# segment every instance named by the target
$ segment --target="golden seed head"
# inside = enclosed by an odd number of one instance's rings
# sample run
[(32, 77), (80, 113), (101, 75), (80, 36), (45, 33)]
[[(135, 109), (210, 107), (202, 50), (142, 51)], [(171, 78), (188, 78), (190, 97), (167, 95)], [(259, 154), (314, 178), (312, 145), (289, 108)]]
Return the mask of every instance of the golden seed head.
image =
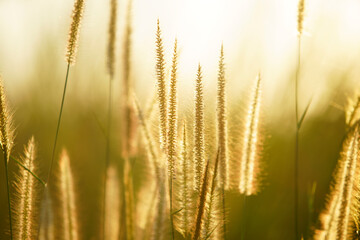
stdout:
[(297, 29), (299, 36), (301, 36), (303, 32), (303, 26), (304, 16), (305, 4), (305, 0), (299, 0), (298, 4), (298, 8), (297, 25)]
[(228, 174), (229, 174), (227, 143), (227, 131), (226, 96), (226, 87), (225, 70), (224, 57), (223, 44), (221, 47), (219, 63), (219, 68), (217, 86), (217, 115), (218, 145), (221, 149), (220, 154), (220, 178), (225, 188), (228, 188), (229, 182), (229, 178)]
[(11, 151), (13, 144), (13, 133), (12, 126), (11, 115), (8, 110), (6, 97), (1, 76), (0, 77), (0, 140), (2, 148), (3, 151), (8, 162), (11, 152)]
[(78, 41), (79, 35), (79, 31), (81, 23), (84, 7), (84, 1), (86, 0), (75, 0), (74, 7), (73, 6), (72, 21), (70, 27), (68, 38), (67, 50), (66, 55), (66, 60), (68, 64), (72, 65), (75, 63), (77, 50)]
[(117, 0), (109, 0), (111, 1), (110, 6), (110, 17), (108, 33), (108, 40), (107, 59), (107, 66), (110, 77), (112, 79), (114, 74), (115, 58), (115, 52), (116, 36), (116, 32), (117, 12)]
[[(38, 212), (36, 199), (39, 195), (37, 180), (32, 176), (30, 172), (21, 167), (17, 179), (15, 186), (17, 191), (16, 208), (17, 214), (15, 215), (16, 219), (16, 239), (33, 239), (37, 238), (37, 222), (36, 220)], [(36, 149), (34, 137), (32, 137), (29, 141), (24, 151), (24, 155), (21, 157), (21, 161), (24, 166), (31, 171), (35, 171), (34, 163), (35, 159)]]
[(167, 151), (168, 161), (168, 165), (169, 175), (174, 177), (175, 171), (176, 147), (177, 149), (177, 55), (177, 40), (175, 39), (173, 58), (172, 63), (171, 78), (170, 85), (169, 98), (168, 107), (169, 105), (168, 114), (168, 137), (167, 135), (168, 143)]
[(66, 150), (64, 148), (60, 158), (60, 183), (61, 201), (62, 205), (61, 206), (63, 226), (64, 227), (63, 231), (65, 239), (69, 239), (78, 240), (78, 229), (77, 210), (75, 193), (74, 186), (73, 177), (70, 165), (70, 159)]
[(247, 195), (252, 195), (256, 193), (257, 189), (258, 181), (257, 177), (258, 173), (258, 164), (261, 153), (261, 148), (262, 144), (261, 140), (260, 123), (261, 97), (261, 78), (259, 73), (257, 78), (256, 85), (253, 91), (250, 104), (249, 103), (246, 114), (247, 113), (244, 126), (242, 142), (242, 153), (240, 165), (240, 171), (239, 175), (240, 179), (239, 184), (239, 189), (240, 193)]
[(160, 141), (161, 147), (166, 153), (167, 137), (167, 99), (166, 92), (165, 69), (165, 65), (163, 45), (161, 35), (160, 23), (158, 18), (157, 22), (156, 45), (156, 64), (157, 86), (157, 90), (159, 107), (160, 115), (159, 113), (160, 123)]
[(194, 137), (194, 151), (195, 173), (195, 187), (196, 191), (200, 191), (202, 175), (203, 175), (204, 161), (204, 108), (203, 91), (202, 74), (201, 70), (201, 66), (199, 63), (197, 74), (195, 90), (195, 114)]

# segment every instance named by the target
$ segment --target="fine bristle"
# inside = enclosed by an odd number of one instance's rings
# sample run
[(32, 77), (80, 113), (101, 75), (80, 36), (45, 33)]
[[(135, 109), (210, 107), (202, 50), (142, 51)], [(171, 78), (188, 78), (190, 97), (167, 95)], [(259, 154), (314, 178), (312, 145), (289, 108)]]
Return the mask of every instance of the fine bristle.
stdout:
[(305, 0), (299, 0), (298, 4), (298, 8), (297, 25), (297, 29), (299, 36), (301, 36), (303, 32), (304, 13), (305, 7)]
[(12, 147), (13, 145), (13, 132), (12, 127), (11, 114), (8, 109), (6, 97), (4, 89), (3, 82), (1, 76), (0, 77), (0, 139), (2, 150), (4, 154), (6, 160), (9, 161), (10, 156)]
[(259, 128), (261, 100), (261, 78), (259, 74), (256, 83), (256, 85), (253, 91), (250, 104), (248, 106), (246, 113), (245, 124), (243, 129), (242, 150), (241, 160), (240, 164), (239, 183), (239, 189), (240, 193), (247, 195), (252, 195), (256, 193), (258, 184), (257, 180), (258, 168), (258, 163), (261, 152), (261, 138)]
[[(15, 239), (37, 239), (37, 233), (38, 211), (37, 207), (39, 192), (39, 188), (37, 180), (32, 176), (30, 172), (21, 167), (15, 186), (17, 191), (16, 195), (17, 199), (14, 209), (16, 209), (15, 222), (16, 222), (15, 229)], [(24, 154), (21, 158), (22, 164), (31, 171), (36, 170), (34, 165), (35, 159), (36, 149), (34, 137), (32, 137), (25, 148)]]
[(107, 58), (107, 68), (111, 79), (112, 79), (114, 75), (115, 57), (116, 32), (117, 14), (117, 0), (110, 0), (110, 18), (108, 32), (108, 37)]
[(167, 138), (166, 140), (167, 134), (167, 96), (166, 92), (165, 69), (165, 65), (163, 45), (161, 34), (160, 23), (158, 19), (157, 23), (156, 44), (156, 65), (157, 85), (157, 89), (159, 109), (160, 133), (160, 141), (161, 147), (166, 153)]
[(202, 76), (201, 67), (199, 63), (197, 74), (195, 90), (195, 112), (194, 135), (194, 152), (195, 174), (195, 189), (198, 193), (200, 191), (203, 172), (204, 166), (204, 145), (205, 147), (204, 140), (204, 108), (203, 89)]
[(59, 186), (61, 202), (62, 222), (64, 239), (69, 239), (74, 240), (78, 239), (78, 231), (77, 206), (76, 202), (74, 185), (72, 172), (70, 166), (70, 160), (66, 150), (64, 149), (61, 154), (60, 161), (60, 174), (59, 179), (60, 181)]
[(217, 85), (217, 125), (218, 141), (218, 145), (221, 149), (220, 154), (220, 180), (225, 188), (226, 190), (229, 186), (229, 173), (228, 154), (228, 150), (227, 127), (227, 122), (226, 99), (226, 85), (225, 72), (224, 55), (223, 46), (222, 44), (221, 49), (219, 64), (218, 80)]
[(84, 1), (86, 0), (75, 0), (75, 1), (72, 14), (72, 21), (70, 27), (68, 38), (67, 50), (66, 55), (66, 60), (68, 64), (72, 65), (75, 63), (78, 44), (79, 32), (80, 27), (84, 8)]

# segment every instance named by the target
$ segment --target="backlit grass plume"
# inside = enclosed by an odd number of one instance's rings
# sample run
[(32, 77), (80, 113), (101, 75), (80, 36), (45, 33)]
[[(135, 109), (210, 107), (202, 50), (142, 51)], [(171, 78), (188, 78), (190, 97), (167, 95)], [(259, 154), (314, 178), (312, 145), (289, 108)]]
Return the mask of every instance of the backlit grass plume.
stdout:
[(240, 163), (239, 184), (239, 189), (240, 193), (247, 195), (254, 195), (257, 191), (258, 179), (257, 175), (259, 170), (258, 167), (258, 163), (261, 153), (261, 148), (262, 144), (261, 139), (260, 125), (261, 97), (261, 79), (260, 75), (258, 75), (255, 88), (252, 93), (251, 100), (247, 108), (243, 131), (243, 135), (241, 143), (242, 149), (241, 159)]
[(77, 206), (74, 185), (73, 176), (70, 165), (70, 159), (66, 150), (64, 148), (60, 158), (59, 187), (59, 196), (61, 199), (61, 206), (60, 206), (62, 218), (61, 218), (63, 230), (62, 228), (62, 235), (63, 239), (76, 240), (79, 238), (78, 220), (77, 213)]
[[(15, 212), (16, 210), (15, 221), (16, 225), (14, 226), (16, 230), (14, 233), (16, 239), (37, 239), (38, 211), (37, 205), (39, 198), (39, 189), (38, 182), (30, 172), (21, 167), (15, 183), (16, 191), (17, 189), (16, 197)], [(22, 164), (31, 171), (35, 171), (35, 165), (36, 149), (34, 137), (32, 137), (25, 148), (24, 154), (21, 158)]]
[(194, 135), (194, 153), (195, 175), (195, 190), (200, 193), (201, 187), (201, 182), (203, 173), (204, 165), (204, 108), (203, 89), (202, 76), (201, 67), (199, 63), (197, 74), (195, 89), (195, 112)]
[(222, 183), (223, 187), (227, 189), (229, 186), (229, 179), (228, 148), (227, 143), (228, 145), (227, 132), (227, 122), (226, 99), (226, 85), (225, 72), (224, 55), (223, 46), (222, 44), (221, 49), (219, 64), (219, 68), (217, 86), (217, 123), (218, 145), (220, 148), (220, 180)]
[(0, 137), (1, 145), (4, 156), (8, 163), (10, 157), (13, 144), (13, 136), (12, 119), (12, 115), (9, 110), (7, 105), (7, 101), (4, 89), (2, 78), (0, 76)]
[(161, 148), (166, 151), (167, 139), (167, 97), (166, 90), (165, 69), (165, 65), (163, 45), (159, 20), (157, 22), (156, 45), (156, 65), (157, 85), (157, 89), (159, 109), (160, 135), (160, 140)]
[(177, 40), (175, 40), (173, 58), (172, 63), (171, 78), (169, 95), (168, 110), (168, 149), (167, 153), (168, 159), (168, 166), (169, 176), (173, 177), (175, 170), (175, 164), (177, 144), (177, 56), (178, 58), (177, 49)]
[(11, 114), (10, 114), (7, 106), (7, 102), (3, 85), (3, 81), (0, 75), (0, 141), (3, 154), (4, 158), (5, 172), (7, 192), (8, 209), (10, 234), (11, 239), (13, 239), (12, 224), (11, 204), (10, 189), (9, 179), (8, 164), (10, 157), (12, 147), (13, 143), (13, 134), (12, 127)]
[(116, 168), (114, 166), (110, 166), (107, 171), (108, 171), (107, 176), (106, 192), (107, 196), (106, 198), (105, 215), (105, 239), (114, 240), (119, 239), (120, 211), (120, 203), (119, 199), (120, 195), (120, 187), (119, 180)]
[(319, 240), (346, 239), (353, 239), (353, 232), (349, 231), (355, 224), (359, 222), (359, 215), (358, 211), (359, 207), (359, 162), (360, 158), (359, 151), (359, 124), (357, 123), (355, 127), (351, 129), (344, 143), (343, 148), (334, 179), (334, 185), (330, 194), (328, 203), (324, 211), (320, 216), (321, 228), (317, 230), (314, 239)]
[(69, 65), (71, 65), (75, 63), (76, 59), (77, 49), (78, 45), (79, 31), (81, 23), (84, 7), (84, 1), (86, 0), (75, 0), (72, 16), (72, 21), (70, 27), (68, 38), (67, 50), (66, 55), (66, 60)]

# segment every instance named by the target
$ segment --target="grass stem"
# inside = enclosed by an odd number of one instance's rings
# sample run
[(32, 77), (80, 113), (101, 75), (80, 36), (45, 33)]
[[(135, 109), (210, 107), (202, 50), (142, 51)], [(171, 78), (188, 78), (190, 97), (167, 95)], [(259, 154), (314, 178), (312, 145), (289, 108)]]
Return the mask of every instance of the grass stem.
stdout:
[(295, 146), (295, 152), (294, 173), (294, 212), (295, 240), (299, 239), (298, 223), (299, 199), (299, 185), (298, 187), (299, 177), (299, 133), (301, 125), (299, 125), (298, 103), (299, 99), (298, 98), (298, 90), (299, 74), (300, 70), (301, 42), (301, 37), (299, 34), (298, 41), (297, 63), (295, 79), (295, 109), (296, 125)]
[(67, 66), (66, 76), (65, 81), (62, 98), (59, 115), (58, 119), (57, 126), (54, 143), (51, 160), (50, 167), (46, 181), (46, 186), (50, 182), (50, 178), (52, 173), (54, 160), (55, 156), (57, 143), (59, 132), (61, 121), (64, 104), (66, 93), (68, 80), (70, 67), (70, 63), (68, 63)]
[(12, 212), (11, 205), (10, 188), (9, 180), (8, 167), (8, 153), (7, 155), (6, 151), (3, 151), (4, 160), (5, 164), (5, 172), (6, 182), (7, 192), (8, 208), (9, 222), (10, 234), (10, 238), (11, 240), (13, 239), (12, 222)]

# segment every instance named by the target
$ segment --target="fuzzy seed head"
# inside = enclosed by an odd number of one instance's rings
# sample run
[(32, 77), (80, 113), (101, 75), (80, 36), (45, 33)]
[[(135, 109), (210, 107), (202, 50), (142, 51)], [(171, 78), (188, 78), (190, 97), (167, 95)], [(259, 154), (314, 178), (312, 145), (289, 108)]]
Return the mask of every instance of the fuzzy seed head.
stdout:
[(110, 17), (108, 33), (108, 38), (107, 59), (107, 66), (110, 77), (112, 79), (114, 75), (115, 55), (116, 34), (117, 11), (117, 0), (110, 0)]
[(66, 55), (66, 60), (68, 64), (72, 65), (75, 63), (78, 44), (79, 32), (80, 27), (84, 8), (84, 1), (86, 0), (75, 0), (72, 16), (72, 21), (70, 27), (68, 38), (67, 50)]
[[(37, 217), (38, 213), (37, 204), (38, 190), (37, 181), (28, 171), (23, 168), (20, 168), (20, 173), (17, 179), (16, 185), (17, 193), (17, 199), (15, 208), (17, 212), (16, 217), (16, 239), (35, 239), (37, 235)], [(35, 159), (36, 149), (34, 137), (32, 137), (25, 148), (24, 155), (21, 159), (22, 164), (31, 171), (35, 171), (34, 163)]]
[(220, 154), (220, 180), (227, 190), (229, 183), (228, 177), (229, 178), (228, 150), (227, 127), (226, 99), (226, 85), (225, 72), (224, 55), (223, 46), (222, 44), (221, 49), (219, 64), (218, 80), (217, 85), (217, 125), (218, 141), (218, 145), (221, 149)]
[(203, 174), (204, 164), (204, 110), (203, 89), (202, 76), (201, 67), (199, 63), (196, 81), (195, 92), (195, 114), (194, 137), (194, 152), (195, 174), (195, 190), (199, 192), (201, 187), (201, 182)]
[(169, 101), (168, 106), (169, 106), (168, 113), (168, 150), (167, 154), (168, 160), (168, 166), (169, 176), (174, 177), (175, 173), (176, 154), (177, 144), (177, 59), (178, 55), (177, 52), (177, 40), (175, 40), (173, 57), (172, 64), (171, 76), (170, 89)]
[(70, 159), (68, 155), (66, 150), (64, 149), (61, 154), (60, 161), (60, 188), (62, 204), (61, 206), (62, 210), (63, 229), (64, 239), (74, 240), (78, 240), (78, 231), (77, 210), (76, 202), (74, 186), (73, 177), (71, 170), (70, 163)]
[(298, 4), (298, 8), (297, 25), (297, 29), (299, 36), (301, 36), (303, 32), (304, 13), (305, 7), (305, 0), (299, 0)]
[(163, 45), (161, 36), (161, 32), (159, 20), (157, 22), (156, 45), (156, 66), (157, 86), (157, 90), (159, 107), (160, 133), (160, 141), (161, 147), (166, 153), (167, 138), (166, 140), (167, 132), (167, 99), (166, 92), (165, 69), (165, 65)]
[(314, 239), (318, 240), (333, 239), (350, 239), (350, 233), (349, 229), (352, 228), (354, 223), (358, 224), (359, 215), (358, 211), (359, 203), (359, 190), (358, 186), (360, 178), (360, 174), (358, 164), (360, 159), (359, 150), (359, 128), (358, 124), (350, 130), (343, 146), (342, 154), (337, 167), (333, 185), (326, 208), (320, 215), (321, 228), (316, 230), (315, 233)]
[(11, 153), (11, 151), (13, 144), (13, 134), (11, 116), (7, 106), (7, 102), (1, 76), (0, 77), (0, 140), (2, 148), (2, 150), (7, 161), (8, 161)]
[(261, 79), (260, 74), (257, 79), (256, 85), (253, 92), (252, 99), (247, 109), (244, 130), (242, 141), (242, 153), (240, 165), (240, 174), (239, 189), (240, 193), (247, 195), (252, 195), (256, 193), (257, 188), (257, 182), (258, 164), (259, 158), (261, 151), (261, 138), (259, 129), (259, 125), (261, 104)]

